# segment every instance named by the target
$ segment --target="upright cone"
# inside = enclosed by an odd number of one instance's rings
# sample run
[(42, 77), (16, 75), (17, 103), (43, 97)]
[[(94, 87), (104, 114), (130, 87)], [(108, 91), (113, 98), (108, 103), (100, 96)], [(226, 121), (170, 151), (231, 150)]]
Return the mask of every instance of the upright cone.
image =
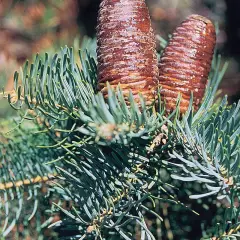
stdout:
[(146, 100), (147, 104), (151, 104), (155, 99), (159, 76), (156, 49), (155, 35), (154, 35), (148, 10), (145, 0), (102, 0), (99, 11), (97, 31), (97, 47), (98, 69), (98, 89), (107, 97), (107, 82), (109, 82), (113, 88), (120, 84), (124, 94), (127, 95), (131, 89), (134, 96), (134, 98), (138, 100), (138, 93), (142, 93), (142, 94)]
[(210, 71), (213, 54), (216, 41), (216, 35), (214, 26), (211, 21), (204, 17), (197, 15), (191, 15), (176, 29), (160, 60), (159, 69), (160, 74), (159, 83), (162, 88), (161, 95), (166, 102), (166, 107), (167, 111), (172, 111), (176, 106), (176, 101), (179, 93), (182, 93), (182, 100), (180, 106), (181, 114), (187, 111), (192, 91), (194, 98), (194, 106), (196, 111), (203, 97), (205, 90), (209, 73)]

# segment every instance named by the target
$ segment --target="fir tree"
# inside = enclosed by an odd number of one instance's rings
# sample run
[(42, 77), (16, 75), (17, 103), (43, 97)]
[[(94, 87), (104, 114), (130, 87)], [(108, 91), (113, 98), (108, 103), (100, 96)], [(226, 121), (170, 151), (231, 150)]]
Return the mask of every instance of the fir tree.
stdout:
[[(167, 205), (179, 212), (172, 212), (175, 218), (184, 210), (185, 216), (200, 215), (192, 207), (196, 201), (206, 204), (203, 199), (211, 199), (213, 205), (221, 205), (221, 219), (213, 217), (212, 225), (203, 226), (203, 239), (236, 239), (240, 238), (239, 203), (240, 125), (240, 103), (229, 106), (226, 97), (221, 100), (217, 98), (217, 89), (228, 64), (221, 65), (219, 55), (214, 57), (205, 94), (199, 109), (194, 111), (195, 102), (194, 93), (189, 99), (189, 106), (184, 114), (181, 109), (181, 95), (176, 100), (176, 107), (170, 111), (161, 96), (161, 86), (156, 86), (155, 98), (151, 98), (151, 104), (146, 98), (144, 89), (138, 96), (135, 92), (126, 92), (126, 86), (106, 84), (105, 88), (107, 92), (98, 92), (98, 71), (99, 63), (89, 53), (94, 49), (80, 50), (76, 59), (76, 50), (66, 47), (52, 57), (46, 54), (44, 58), (37, 56), (32, 64), (26, 63), (20, 73), (14, 73), (14, 91), (2, 94), (13, 108), (19, 112), (21, 117), (17, 122), (17, 126), (13, 129), (13, 121), (7, 120), (1, 124), (3, 129), (13, 130), (9, 133), (1, 135), (0, 199), (1, 223), (1, 235), (6, 238), (15, 226), (42, 213), (42, 187), (45, 186), (45, 199), (52, 203), (52, 208), (48, 210), (43, 222), (35, 225), (37, 230), (49, 226), (59, 233), (58, 239), (178, 239), (186, 239), (184, 231), (179, 234), (178, 227), (182, 225), (176, 219), (171, 220), (175, 225), (172, 230), (166, 222), (171, 216), (166, 213)], [(183, 192), (188, 194), (191, 200), (181, 201), (180, 196)], [(58, 221), (52, 221), (56, 211), (60, 212)], [(135, 1), (141, 5), (145, 1)], [(191, 228), (195, 222), (190, 222)], [(165, 46), (165, 41), (160, 41)]]

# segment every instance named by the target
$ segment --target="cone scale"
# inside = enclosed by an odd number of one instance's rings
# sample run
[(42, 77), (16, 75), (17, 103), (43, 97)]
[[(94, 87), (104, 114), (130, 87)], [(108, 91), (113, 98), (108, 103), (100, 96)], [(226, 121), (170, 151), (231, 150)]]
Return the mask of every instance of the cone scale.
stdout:
[(102, 0), (99, 11), (97, 30), (97, 48), (98, 70), (98, 88), (106, 98), (107, 96), (107, 81), (115, 89), (119, 83), (125, 96), (127, 96), (131, 90), (135, 99), (138, 103), (139, 98), (138, 94), (141, 93), (144, 97), (147, 104), (151, 104), (155, 100), (159, 77), (156, 48), (155, 36), (152, 27), (148, 9), (144, 0)]

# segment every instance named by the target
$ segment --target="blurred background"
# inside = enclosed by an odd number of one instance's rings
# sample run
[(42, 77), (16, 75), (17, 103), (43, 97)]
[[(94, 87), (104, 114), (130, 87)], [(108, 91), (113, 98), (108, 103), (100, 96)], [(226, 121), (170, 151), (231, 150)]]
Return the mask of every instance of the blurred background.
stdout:
[[(40, 52), (49, 52), (56, 51), (62, 46), (67, 45), (72, 46), (75, 39), (77, 39), (81, 42), (84, 36), (94, 37), (97, 20), (97, 13), (100, 0), (0, 0), (0, 87), (5, 86), (6, 91), (13, 89), (13, 74), (27, 59), (31, 60), (35, 53)], [(184, 18), (193, 13), (197, 13), (209, 18), (219, 26), (219, 32), (217, 42), (219, 51), (226, 60), (230, 61), (230, 66), (221, 86), (222, 94), (228, 94), (230, 103), (239, 99), (240, 93), (240, 12), (240, 0), (234, 0), (147, 0), (155, 31), (166, 39), (181, 22)], [(0, 114), (5, 115), (5, 105), (0, 101)]]

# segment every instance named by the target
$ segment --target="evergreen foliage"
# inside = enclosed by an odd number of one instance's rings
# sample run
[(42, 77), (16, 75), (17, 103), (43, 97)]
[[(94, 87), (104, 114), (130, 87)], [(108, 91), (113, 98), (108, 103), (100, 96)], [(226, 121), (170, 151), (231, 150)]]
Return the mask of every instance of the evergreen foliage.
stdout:
[[(1, 210), (2, 234), (4, 238), (18, 222), (20, 215), (24, 213), (21, 206), (27, 203), (27, 198), (33, 198), (35, 203), (28, 219), (32, 218), (37, 209), (37, 203), (41, 192), (40, 188), (45, 180), (54, 180), (48, 187), (48, 191), (53, 192), (59, 201), (53, 201), (53, 210), (63, 212), (62, 219), (50, 225), (59, 233), (59, 239), (136, 239), (138, 234), (141, 239), (156, 239), (157, 233), (155, 224), (150, 225), (148, 219), (150, 215), (156, 224), (165, 220), (166, 216), (162, 216), (158, 210), (162, 203), (177, 205), (188, 212), (195, 212), (177, 198), (177, 193), (182, 190), (176, 188), (174, 180), (201, 183), (204, 191), (200, 195), (191, 189), (189, 196), (193, 200), (209, 196), (218, 200), (224, 209), (223, 218), (214, 230), (206, 233), (203, 239), (209, 239), (214, 236), (218, 239), (236, 239), (240, 236), (239, 205), (239, 180), (240, 144), (239, 138), (240, 126), (240, 103), (228, 107), (226, 98), (220, 101), (215, 101), (217, 88), (227, 66), (220, 67), (220, 57), (214, 58), (210, 79), (202, 105), (198, 111), (194, 113), (191, 102), (187, 113), (181, 117), (177, 101), (175, 111), (167, 115), (160, 94), (157, 102), (150, 107), (145, 105), (145, 100), (141, 96), (141, 105), (136, 104), (131, 93), (127, 99), (123, 96), (120, 85), (115, 92), (108, 85), (108, 100), (104, 99), (102, 94), (97, 92), (97, 62), (87, 51), (79, 51), (76, 59), (76, 52), (71, 48), (66, 47), (52, 57), (46, 54), (44, 59), (37, 55), (32, 65), (27, 62), (20, 73), (15, 73), (14, 78), (15, 92), (3, 93), (13, 108), (19, 111), (22, 116), (13, 132), (1, 137), (1, 153), (0, 184)], [(163, 176), (171, 174), (172, 180), (168, 181)], [(63, 204), (64, 201), (69, 201), (70, 207), (66, 208)], [(46, 199), (53, 196), (46, 194)], [(49, 225), (50, 219), (43, 226)], [(8, 210), (14, 205), (14, 209)]]

